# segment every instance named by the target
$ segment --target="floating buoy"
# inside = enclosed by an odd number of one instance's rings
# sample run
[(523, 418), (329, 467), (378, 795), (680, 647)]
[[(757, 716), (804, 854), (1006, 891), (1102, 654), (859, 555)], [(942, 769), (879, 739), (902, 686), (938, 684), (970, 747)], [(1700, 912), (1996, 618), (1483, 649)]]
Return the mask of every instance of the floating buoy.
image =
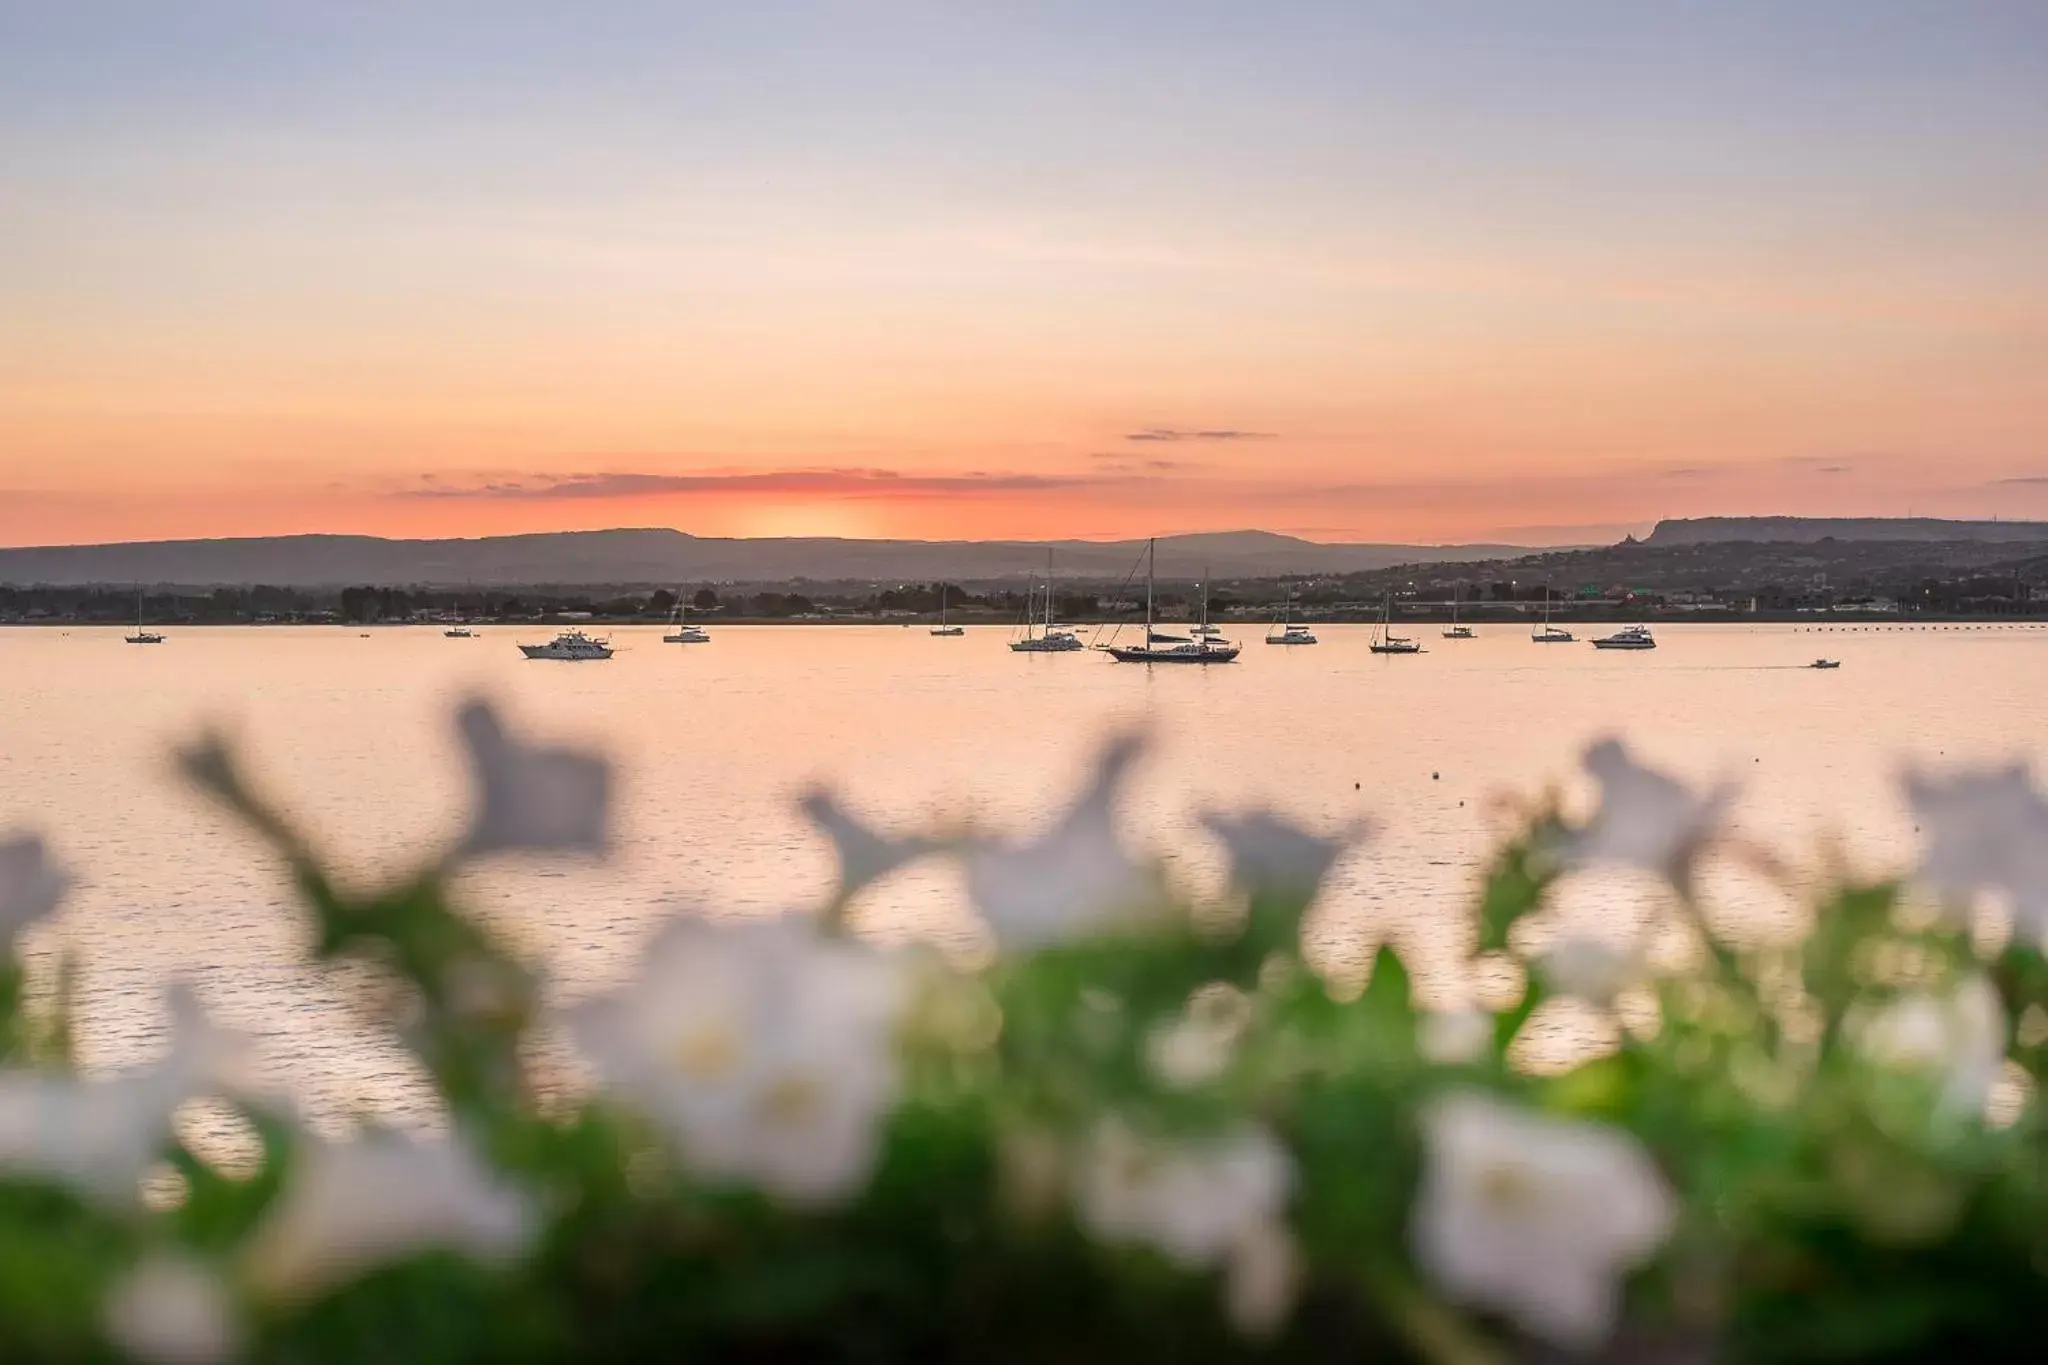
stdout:
[(1440, 774), (1434, 770), (1431, 775), (1433, 780), (1440, 780)]

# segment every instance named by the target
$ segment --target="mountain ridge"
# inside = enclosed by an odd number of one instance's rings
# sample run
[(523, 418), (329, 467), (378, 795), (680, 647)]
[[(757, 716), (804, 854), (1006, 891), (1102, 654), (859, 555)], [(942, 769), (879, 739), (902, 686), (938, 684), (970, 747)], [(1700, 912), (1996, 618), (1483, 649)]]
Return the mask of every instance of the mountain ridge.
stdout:
[(1795, 516), (1711, 517), (1661, 519), (1640, 543), (1655, 547), (1739, 542), (1778, 543), (1816, 543), (1824, 540), (2000, 543), (2048, 540), (2048, 521), (1957, 520), (1925, 517), (1889, 518), (1820, 518)]
[[(138, 583), (192, 587), (334, 587), (355, 584), (477, 586), (673, 584), (678, 582), (911, 581), (1000, 581), (1043, 571), (1047, 548), (1055, 553), (1057, 571), (1078, 576), (1121, 578), (1132, 569), (1145, 541), (1036, 541), (858, 540), (824, 537), (746, 539), (698, 536), (668, 528), (619, 528), (463, 538), (405, 539), (336, 533), (0, 548), (0, 584), (49, 586)], [(1502, 544), (1418, 545), (1313, 542), (1273, 532), (1248, 530), (1158, 537), (1161, 573), (1177, 576), (1265, 577), (1353, 573), (1404, 564), (1476, 561), (1532, 553), (1532, 547)]]

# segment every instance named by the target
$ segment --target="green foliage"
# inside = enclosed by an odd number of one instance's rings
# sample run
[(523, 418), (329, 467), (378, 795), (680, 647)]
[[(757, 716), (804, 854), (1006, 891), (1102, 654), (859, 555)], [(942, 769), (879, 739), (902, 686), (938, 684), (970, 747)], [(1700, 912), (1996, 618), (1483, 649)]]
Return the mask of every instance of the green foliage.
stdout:
[[(1509, 1049), (1551, 992), (1516, 948), (1515, 925), (1541, 910), (1560, 872), (1545, 853), (1564, 827), (1547, 808), (1499, 850), (1478, 893), (1473, 951), (1516, 962), (1526, 985), (1483, 1026), (1476, 1056), (1432, 1060), (1407, 965), (1393, 946), (1379, 949), (1362, 991), (1335, 993), (1300, 955), (1307, 896), (1255, 895), (1229, 915), (1182, 911), (1147, 931), (1089, 937), (999, 959), (979, 974), (932, 970), (903, 1034), (903, 1084), (862, 1189), (839, 1205), (793, 1207), (737, 1184), (704, 1179), (644, 1121), (594, 1095), (543, 1095), (525, 1061), (539, 1012), (534, 970), (456, 904), (440, 866), (374, 894), (343, 890), (304, 839), (251, 793), (222, 747), (192, 753), (187, 767), (284, 855), (312, 918), (316, 956), (379, 968), (358, 1006), (417, 1052), (453, 1121), (543, 1213), (528, 1254), (494, 1265), (443, 1248), (403, 1253), (299, 1297), (262, 1293), (248, 1259), (304, 1160), (306, 1139), (285, 1117), (242, 1101), (261, 1154), (250, 1170), (222, 1171), (174, 1139), (162, 1149), (178, 1195), (154, 1213), (88, 1201), (0, 1156), (0, 1359), (115, 1360), (103, 1306), (112, 1287), (146, 1255), (173, 1248), (216, 1268), (241, 1320), (247, 1358), (303, 1365), (364, 1361), (910, 1360), (1356, 1359), (1469, 1363), (1550, 1358), (1509, 1321), (1469, 1310), (1436, 1291), (1412, 1252), (1416, 1192), (1432, 1157), (1420, 1115), (1446, 1091), (1479, 1086), (1535, 1113), (1611, 1126), (1641, 1143), (1676, 1196), (1676, 1228), (1627, 1285), (1625, 1341), (1673, 1341), (1691, 1355), (1760, 1362), (2029, 1359), (2048, 1248), (2048, 1186), (2034, 1105), (1995, 1123), (1945, 1102), (1941, 1074), (1875, 1062), (1858, 1031), (1887, 1005), (1988, 973), (2012, 1022), (2011, 1061), (2037, 1081), (2048, 1058), (2048, 959), (2024, 943), (1983, 959), (1956, 927), (1908, 921), (1897, 885), (1846, 886), (1828, 894), (1796, 951), (1742, 954), (1709, 938), (1698, 969), (1652, 980), (1614, 1044), (1558, 1075), (1529, 1076), (1508, 1063)], [(1072, 1162), (1108, 1114), (1161, 1141), (1198, 1142), (1251, 1120), (1279, 1135), (1295, 1167), (1286, 1220), (1302, 1266), (1291, 1312), (1271, 1334), (1241, 1331), (1225, 1308), (1222, 1272), (1087, 1235), (1072, 1206)], [(0, 968), (0, 1045), (14, 1074), (69, 1062), (69, 967), (50, 1011), (38, 1011), (11, 956)], [(1177, 1077), (1158, 1062), (1159, 1041), (1177, 1027), (1213, 1028), (1222, 1042), (1214, 1067)], [(1059, 1174), (1035, 1184), (1017, 1158), (1035, 1143)]]

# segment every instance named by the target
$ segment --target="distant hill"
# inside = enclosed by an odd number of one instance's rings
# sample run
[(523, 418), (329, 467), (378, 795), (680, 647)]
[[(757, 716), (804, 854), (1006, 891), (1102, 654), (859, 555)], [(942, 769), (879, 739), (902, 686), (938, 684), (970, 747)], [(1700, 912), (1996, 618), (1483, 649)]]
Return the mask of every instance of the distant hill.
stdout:
[[(1061, 574), (1121, 580), (1142, 553), (1143, 542), (904, 541), (821, 538), (738, 539), (699, 537), (668, 529), (626, 529), (443, 540), (399, 540), (362, 536), (324, 535), (0, 549), (0, 584), (68, 586), (95, 584), (328, 587), (356, 584), (441, 586), (656, 585), (705, 582), (780, 583), (798, 580), (903, 582), (949, 579), (965, 583), (1013, 580), (1043, 570), (1049, 544)], [(1528, 552), (1525, 547), (1502, 545), (1415, 546), (1383, 544), (1322, 544), (1268, 532), (1243, 531), (1161, 537), (1158, 555), (1161, 576), (1237, 578), (1358, 573), (1397, 565), (1500, 559)]]
[(1643, 543), (1660, 547), (1736, 542), (1813, 544), (1824, 540), (1868, 542), (1985, 543), (2048, 541), (2048, 522), (1947, 520), (1934, 518), (1816, 518), (1773, 516), (1769, 517), (1713, 517), (1661, 520)]

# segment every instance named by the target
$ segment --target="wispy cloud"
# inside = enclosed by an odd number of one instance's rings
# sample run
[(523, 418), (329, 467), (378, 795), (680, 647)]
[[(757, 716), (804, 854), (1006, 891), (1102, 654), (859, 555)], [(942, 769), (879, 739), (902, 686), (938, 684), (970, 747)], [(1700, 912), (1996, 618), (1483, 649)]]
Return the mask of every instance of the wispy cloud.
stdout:
[(848, 499), (975, 496), (1100, 488), (1140, 482), (1155, 476), (1143, 472), (1110, 470), (1065, 474), (970, 471), (937, 474), (911, 473), (882, 468), (836, 467), (830, 468), (684, 473), (612, 472), (510, 476), (455, 483), (444, 476), (422, 475), (417, 485), (398, 490), (396, 497), (413, 500), (576, 501), (683, 495), (718, 496), (792, 495)]
[(1151, 427), (1124, 434), (1124, 440), (1136, 442), (1164, 442), (1203, 441), (1220, 442), (1274, 439), (1276, 433), (1223, 428), (1209, 429), (1192, 429), (1161, 427)]
[(1990, 486), (2048, 486), (2048, 475), (2027, 475), (2001, 478), (1991, 481)]
[(1104, 472), (1143, 473), (1189, 472), (1214, 468), (1208, 462), (1169, 458), (1136, 458), (1120, 452), (1099, 452), (1090, 457), (1097, 469)]

